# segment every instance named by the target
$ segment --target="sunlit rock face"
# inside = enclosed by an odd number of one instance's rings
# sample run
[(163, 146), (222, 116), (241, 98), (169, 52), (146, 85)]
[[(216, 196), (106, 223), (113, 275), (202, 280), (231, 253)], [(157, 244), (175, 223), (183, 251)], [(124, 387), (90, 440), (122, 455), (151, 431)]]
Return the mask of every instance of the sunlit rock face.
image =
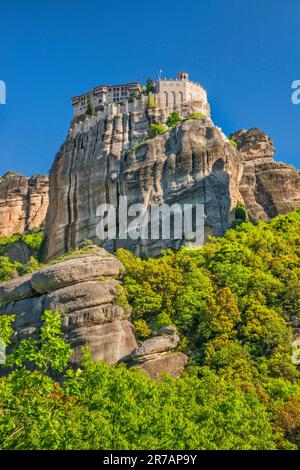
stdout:
[[(47, 219), (43, 250), (45, 259), (50, 259), (78, 246), (85, 238), (112, 251), (122, 246), (133, 251), (138, 255), (157, 256), (163, 248), (170, 247), (176, 248), (186, 241), (182, 240), (100, 240), (97, 236), (97, 226), (99, 219), (96, 212), (99, 205), (109, 203), (118, 209), (120, 196), (126, 196), (128, 205), (141, 204), (145, 210), (156, 204), (198, 204), (204, 204), (205, 212), (205, 236), (210, 234), (221, 235), (230, 226), (237, 200), (241, 198), (239, 191), (239, 183), (242, 175), (243, 167), (236, 149), (208, 117), (186, 120), (163, 134), (152, 139), (146, 140), (151, 122), (165, 122), (168, 115), (165, 110), (154, 109), (147, 112), (114, 115), (100, 121), (85, 132), (70, 134), (57, 155), (50, 174), (50, 203)], [(180, 115), (187, 116), (197, 111), (197, 102), (182, 107)]]
[(20, 174), (9, 172), (0, 178), (0, 236), (10, 236), (17, 233), (23, 233), (39, 226), (44, 222), (48, 206), (49, 196), (49, 178), (45, 175), (35, 175), (30, 178)]
[[(253, 220), (266, 220), (300, 206), (300, 173), (287, 165), (275, 162), (273, 158), (275, 149), (270, 138), (259, 129), (241, 130), (231, 135), (231, 142), (213, 122), (209, 116), (198, 116), (189, 120), (191, 114), (199, 112), (200, 106), (196, 101), (183, 105), (177, 109), (182, 119), (179, 124), (154, 138), (147, 139), (151, 123), (166, 123), (170, 110), (156, 108), (137, 112), (109, 115), (102, 119), (88, 118), (80, 124), (73, 124), (68, 136), (57, 155), (50, 173), (50, 200), (43, 246), (43, 256), (45, 260), (52, 259), (80, 245), (85, 238), (113, 253), (119, 246), (133, 251), (140, 256), (157, 256), (165, 248), (178, 248), (183, 244), (188, 244), (187, 235), (183, 228), (182, 237), (151, 239), (144, 236), (137, 239), (99, 236), (99, 225), (104, 221), (97, 209), (103, 205), (108, 204), (116, 209), (115, 221), (118, 228), (121, 224), (120, 218), (124, 213), (120, 206), (120, 197), (127, 197), (128, 208), (139, 203), (143, 214), (155, 205), (167, 204), (169, 207), (177, 203), (182, 209), (185, 204), (204, 205), (204, 241), (209, 235), (222, 236), (235, 218), (235, 208), (238, 201), (243, 202)], [(128, 226), (134, 218), (132, 214), (128, 219)]]
[(248, 211), (252, 219), (256, 221), (260, 219), (267, 220), (280, 214), (284, 214), (300, 206), (300, 172), (289, 165), (274, 160), (275, 149), (272, 140), (263, 132), (256, 127), (247, 131), (241, 130), (231, 135), (231, 138), (238, 144), (236, 145), (244, 165), (243, 177), (240, 183), (240, 191)]

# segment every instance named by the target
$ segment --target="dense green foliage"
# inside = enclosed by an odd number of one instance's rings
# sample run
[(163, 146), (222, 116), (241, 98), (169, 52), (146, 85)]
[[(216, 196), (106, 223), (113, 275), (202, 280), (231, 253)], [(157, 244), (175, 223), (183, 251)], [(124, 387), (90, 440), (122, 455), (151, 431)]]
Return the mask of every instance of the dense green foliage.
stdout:
[[(6, 281), (18, 275), (23, 275), (35, 271), (40, 267), (38, 260), (38, 253), (42, 240), (43, 235), (42, 231), (33, 232), (25, 235), (15, 235), (11, 237), (0, 236), (0, 282)], [(6, 254), (8, 250), (18, 243), (24, 244), (29, 249), (31, 256), (27, 264), (25, 265), (18, 261), (11, 261), (7, 254)]]
[[(264, 383), (254, 383), (217, 373), (212, 367), (193, 367), (180, 379), (166, 379), (161, 383), (154, 382), (140, 370), (127, 370), (124, 365), (110, 366), (104, 363), (92, 363), (87, 348), (83, 353), (81, 370), (67, 370), (67, 363), (71, 353), (69, 345), (63, 341), (60, 331), (61, 321), (58, 313), (45, 312), (40, 340), (23, 340), (15, 351), (8, 357), (7, 364), (15, 369), (0, 381), (0, 449), (255, 449), (296, 448), (299, 441), (300, 389), (296, 384), (280, 378), (267, 378)], [(1, 316), (0, 337), (8, 336), (9, 324)], [(53, 378), (58, 371), (63, 380), (59, 382)]]
[(148, 138), (150, 139), (162, 134), (166, 132), (167, 131), (167, 127), (163, 124), (159, 122), (154, 124), (150, 124), (150, 130), (149, 128)]
[(148, 98), (148, 108), (150, 109), (154, 109), (156, 106), (155, 96), (153, 92), (149, 93)]
[(207, 116), (206, 117), (203, 113), (199, 113), (195, 112), (191, 114), (186, 117), (185, 120), (190, 120), (202, 118), (206, 118)]
[[(121, 298), (122, 303), (128, 301), (133, 309), (133, 317), (140, 339), (148, 337), (163, 324), (176, 324), (181, 337), (180, 348), (190, 355), (190, 365), (180, 380), (167, 378), (161, 383), (152, 381), (141, 370), (127, 370), (124, 365), (109, 366), (103, 363), (93, 363), (85, 349), (80, 370), (68, 370), (69, 346), (61, 339), (59, 314), (46, 311), (40, 341), (24, 340), (8, 358), (8, 364), (15, 369), (0, 381), (0, 447), (4, 449), (300, 449), (300, 386), (298, 369), (291, 361), (292, 331), (288, 323), (291, 318), (300, 317), (300, 210), (275, 219), (269, 224), (261, 222), (256, 226), (246, 222), (227, 232), (224, 238), (213, 239), (201, 249), (184, 248), (177, 252), (167, 251), (157, 259), (142, 260), (123, 250), (119, 250), (118, 256), (127, 269), (123, 281), (128, 299)], [(0, 339), (7, 343), (11, 327), (9, 319), (3, 315), (0, 322)]]
[(155, 84), (152, 78), (150, 77), (149, 76), (146, 82), (146, 93), (149, 94), (153, 94), (155, 91)]
[(167, 123), (168, 127), (172, 127), (176, 125), (181, 122), (181, 118), (178, 112), (174, 112), (170, 114), (167, 120)]

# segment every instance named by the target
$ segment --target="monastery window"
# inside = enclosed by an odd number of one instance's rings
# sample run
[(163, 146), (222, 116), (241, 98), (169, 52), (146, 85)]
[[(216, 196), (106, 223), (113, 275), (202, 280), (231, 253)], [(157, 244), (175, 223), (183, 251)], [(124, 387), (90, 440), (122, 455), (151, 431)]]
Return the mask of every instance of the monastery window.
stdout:
[(168, 94), (165, 90), (164, 95), (164, 100), (165, 106), (168, 106), (169, 102), (168, 104)]
[(175, 108), (176, 104), (176, 95), (174, 91), (170, 92), (172, 93), (172, 104)]

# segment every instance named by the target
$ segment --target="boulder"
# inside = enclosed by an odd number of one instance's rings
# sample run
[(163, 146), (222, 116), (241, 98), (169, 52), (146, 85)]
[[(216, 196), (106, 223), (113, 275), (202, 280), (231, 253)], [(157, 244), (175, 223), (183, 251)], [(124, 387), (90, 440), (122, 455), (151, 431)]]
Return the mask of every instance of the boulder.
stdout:
[(33, 274), (31, 282), (33, 289), (41, 294), (63, 288), (67, 286), (94, 280), (99, 280), (103, 277), (118, 277), (121, 268), (121, 264), (117, 259), (101, 249), (97, 249), (97, 254), (85, 254), (79, 255), (74, 258), (66, 260), (54, 265), (47, 266), (43, 269)]
[(124, 321), (116, 320), (109, 323), (76, 329), (69, 334), (69, 339), (73, 345), (74, 351), (72, 362), (76, 364), (80, 361), (82, 345), (88, 344), (91, 350), (92, 356), (95, 361), (105, 361), (111, 364), (117, 362), (130, 355), (137, 345), (133, 327), (129, 321), (125, 320)]
[(117, 288), (120, 284), (118, 280), (109, 280), (107, 281), (91, 281), (79, 283), (62, 288), (45, 295), (45, 309), (54, 311), (57, 310), (63, 314), (67, 314), (81, 310), (110, 303), (116, 298)]
[(150, 378), (154, 379), (159, 381), (163, 379), (164, 372), (172, 377), (176, 378), (181, 376), (188, 363), (188, 357), (184, 353), (180, 352), (173, 352), (169, 353), (158, 354), (154, 357), (144, 362), (134, 366), (142, 370), (148, 374)]
[(176, 327), (172, 326), (164, 326), (159, 329), (158, 333), (159, 335), (146, 340), (136, 348), (128, 359), (130, 360), (130, 367), (139, 368), (147, 373), (153, 380), (162, 380), (164, 372), (169, 374), (172, 377), (179, 377), (184, 370), (188, 362), (188, 358), (183, 352), (172, 352), (171, 350), (177, 347), (180, 339), (177, 333)]
[(27, 264), (32, 254), (28, 246), (23, 241), (19, 240), (11, 244), (6, 248), (5, 249), (3, 254), (9, 258), (11, 262), (19, 262), (23, 264)]
[(88, 343), (94, 360), (104, 360), (110, 363), (114, 363), (131, 354), (137, 346), (133, 327), (129, 320), (130, 312), (129, 308), (125, 310), (120, 306), (115, 304), (117, 292), (121, 287), (120, 281), (116, 280), (122, 267), (118, 260), (101, 248), (93, 247), (86, 253), (77, 253), (69, 258), (38, 271), (32, 275), (28, 275), (5, 283), (0, 286), (0, 314), (15, 315), (13, 342), (10, 347), (14, 348), (18, 342), (27, 337), (37, 338), (39, 333), (42, 322), (41, 318), (45, 310), (58, 311), (62, 314), (62, 327), (66, 340), (70, 342), (74, 351), (72, 361), (75, 366), (79, 364), (82, 346)]
[(163, 326), (158, 330), (158, 334), (159, 336), (164, 335), (175, 335), (177, 332), (177, 328), (174, 326)]
[(36, 294), (33, 289), (31, 285), (31, 276), (30, 274), (22, 276), (6, 282), (0, 285), (0, 304), (3, 304), (20, 300), (32, 297)]
[(115, 305), (109, 304), (105, 304), (100, 306), (88, 308), (66, 315), (63, 319), (63, 326), (64, 330), (70, 330), (82, 327), (82, 326), (95, 325), (112, 322), (116, 320), (120, 320), (127, 319), (130, 313), (125, 313), (122, 307)]
[(293, 364), (299, 366), (300, 364), (300, 330), (298, 330), (298, 332), (295, 337), (292, 344), (292, 360)]
[(136, 360), (143, 360), (146, 356), (167, 351), (176, 348), (179, 342), (180, 338), (175, 334), (172, 335), (158, 336), (145, 340), (141, 345), (136, 348), (131, 357)]
[(9, 303), (4, 305), (1, 305), (0, 310), (1, 314), (8, 315), (14, 315), (15, 317), (14, 327), (17, 331), (20, 328), (41, 322), (41, 317), (43, 313), (44, 309), (44, 296), (38, 296), (36, 297), (31, 297), (14, 302)]

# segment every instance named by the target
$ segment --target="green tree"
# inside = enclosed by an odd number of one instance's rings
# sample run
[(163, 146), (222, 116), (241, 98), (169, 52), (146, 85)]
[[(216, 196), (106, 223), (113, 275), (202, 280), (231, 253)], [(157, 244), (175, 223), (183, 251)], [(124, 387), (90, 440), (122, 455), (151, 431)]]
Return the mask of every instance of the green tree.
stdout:
[(153, 93), (149, 93), (148, 98), (148, 109), (154, 109), (156, 107), (156, 103), (154, 94)]
[(154, 124), (150, 124), (150, 129), (148, 134), (148, 138), (153, 138), (166, 132), (167, 129), (165, 125), (161, 123), (158, 123)]
[(154, 93), (155, 89), (155, 84), (151, 77), (148, 77), (148, 78), (146, 82), (146, 88), (147, 94)]
[(174, 112), (170, 114), (167, 120), (167, 123), (168, 127), (172, 127), (176, 125), (181, 122), (181, 118), (178, 112)]
[(86, 114), (87, 116), (91, 116), (95, 115), (95, 110), (91, 95), (89, 95), (87, 99), (87, 107)]

